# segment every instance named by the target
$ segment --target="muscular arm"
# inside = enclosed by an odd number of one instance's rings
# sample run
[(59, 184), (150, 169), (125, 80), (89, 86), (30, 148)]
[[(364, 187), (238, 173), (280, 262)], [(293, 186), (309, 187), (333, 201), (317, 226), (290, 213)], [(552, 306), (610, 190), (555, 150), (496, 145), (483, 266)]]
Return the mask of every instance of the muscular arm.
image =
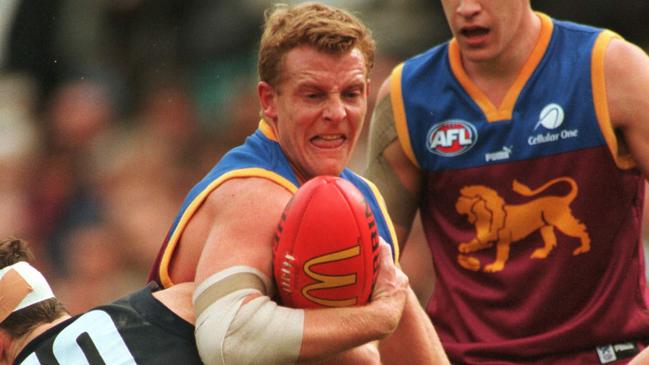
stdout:
[(608, 46), (605, 57), (605, 78), (609, 112), (613, 127), (622, 137), (622, 148), (630, 153), (645, 177), (649, 178), (649, 97), (649, 58), (643, 50), (632, 44), (615, 38)]
[(429, 251), (423, 232), (421, 222), (415, 220), (421, 199), (422, 179), (419, 171), (406, 156), (397, 135), (389, 91), (390, 77), (382, 85), (378, 94), (378, 101), (373, 112), (369, 133), (367, 164), (365, 175), (376, 184), (386, 202), (387, 208), (394, 225), (401, 251), (401, 263), (405, 272), (410, 276), (412, 286), (422, 303), (427, 301), (433, 287), (435, 278)]
[[(400, 245), (403, 250), (408, 239), (418, 207), (422, 188), (422, 182), (420, 172), (405, 155), (397, 136), (389, 93), (390, 78), (384, 82), (379, 91), (377, 105), (373, 113), (369, 139), (368, 162), (366, 176), (376, 184), (386, 201), (389, 213), (394, 223)], [(449, 363), (438, 337), (429, 318), (421, 306), (414, 292), (409, 288), (407, 301), (401, 321), (395, 333), (380, 342), (381, 358), (384, 364), (445, 364)], [(414, 265), (425, 267), (430, 264), (430, 258), (425, 254), (409, 257)], [(432, 277), (416, 278), (428, 282), (412, 284), (424, 287), (433, 286)], [(404, 256), (408, 255), (408, 251), (404, 249)]]
[(407, 240), (419, 203), (422, 183), (420, 172), (406, 156), (397, 137), (389, 92), (390, 78), (382, 84), (377, 97), (377, 104), (373, 113), (369, 133), (366, 176), (376, 184), (386, 201), (389, 213), (394, 223), (400, 245), (404, 245)]
[[(248, 178), (231, 180), (225, 183), (212, 193), (197, 213), (199, 219), (193, 219), (187, 229), (208, 232), (204, 248), (198, 263), (196, 274), (197, 286), (213, 274), (234, 266), (245, 265), (257, 269), (268, 277), (272, 277), (272, 239), (281, 214), (292, 194), (276, 184), (264, 179)], [(310, 310), (304, 310), (304, 323), (301, 347), (298, 360), (303, 361), (316, 360), (351, 349), (365, 343), (383, 338), (394, 331), (400, 318), (406, 295), (407, 279), (403, 284), (394, 279), (383, 291), (386, 295), (362, 307)], [(242, 310), (254, 298), (245, 298)], [(208, 229), (196, 225), (209, 223)], [(276, 339), (281, 340), (283, 335), (278, 333)], [(268, 346), (264, 343), (259, 346)]]

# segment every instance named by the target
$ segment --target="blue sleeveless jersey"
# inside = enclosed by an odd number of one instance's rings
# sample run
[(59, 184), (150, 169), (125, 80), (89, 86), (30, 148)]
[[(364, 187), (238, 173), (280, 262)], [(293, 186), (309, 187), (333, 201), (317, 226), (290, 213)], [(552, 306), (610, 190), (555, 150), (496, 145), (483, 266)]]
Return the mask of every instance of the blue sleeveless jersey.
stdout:
[[(180, 237), (190, 219), (211, 192), (224, 182), (232, 178), (251, 177), (265, 178), (278, 184), (293, 193), (299, 188), (300, 184), (285, 155), (282, 151), (272, 130), (266, 122), (262, 121), (257, 131), (246, 139), (245, 143), (229, 151), (203, 179), (193, 187), (186, 197), (169, 231), (149, 276), (149, 281), (155, 281), (166, 288), (173, 285), (169, 272), (169, 265), (179, 242)], [(392, 246), (394, 258), (398, 260), (398, 246), (393, 226), (386, 209), (384, 201), (378, 190), (373, 183), (350, 170), (345, 168), (340, 176), (353, 184), (364, 196), (374, 215), (379, 235)]]
[(465, 364), (495, 361), (499, 364), (520, 363), (598, 363), (609, 345), (649, 339), (648, 295), (645, 286), (640, 221), (645, 184), (631, 157), (621, 152), (607, 112), (603, 71), (605, 50), (614, 33), (577, 24), (553, 20), (540, 13), (542, 32), (531, 55), (500, 106), (494, 106), (464, 72), (455, 40), (428, 50), (396, 67), (391, 78), (391, 98), (398, 136), (406, 155), (425, 174), (421, 215), (438, 279), (427, 310), (452, 361)]

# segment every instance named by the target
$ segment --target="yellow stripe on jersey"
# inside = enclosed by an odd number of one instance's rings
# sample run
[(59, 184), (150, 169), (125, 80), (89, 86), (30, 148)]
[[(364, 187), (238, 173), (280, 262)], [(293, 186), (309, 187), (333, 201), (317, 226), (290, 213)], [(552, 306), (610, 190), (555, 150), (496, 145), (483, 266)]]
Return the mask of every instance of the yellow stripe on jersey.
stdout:
[(245, 168), (231, 171), (222, 175), (210, 183), (189, 205), (184, 211), (177, 225), (169, 238), (168, 244), (163, 254), (159, 268), (159, 274), (161, 282), (166, 289), (174, 284), (171, 279), (169, 273), (169, 266), (174, 252), (179, 240), (181, 234), (186, 227), (189, 221), (206, 198), (213, 190), (229, 179), (247, 177), (258, 177), (270, 180), (285, 188), (294, 195), (298, 188), (291, 182), (277, 173), (261, 168)]
[(258, 129), (269, 139), (276, 142), (278, 141), (278, 139), (275, 132), (273, 128), (265, 119), (261, 119), (258, 126)]
[(392, 243), (393, 243), (395, 262), (398, 263), (400, 259), (400, 249), (399, 244), (394, 226), (392, 221), (388, 212), (386, 203), (379, 190), (374, 183), (367, 179), (359, 175), (368, 185), (372, 191), (378, 203), (383, 215), (385, 219), (386, 224), (390, 233)]
[(623, 39), (619, 35), (609, 30), (604, 30), (598, 37), (595, 43), (592, 54), (591, 75), (594, 105), (597, 119), (609, 149), (617, 166), (622, 169), (629, 169), (635, 167), (635, 162), (629, 154), (620, 154), (618, 142), (615, 132), (610, 119), (605, 83), (604, 67), (606, 50), (609, 44), (612, 39)]
[(415, 156), (411, 143), (408, 131), (405, 109), (403, 101), (403, 97), (401, 83), (403, 67), (403, 63), (394, 68), (391, 75), (390, 86), (390, 94), (395, 123), (395, 128), (404, 152), (408, 158), (415, 166), (419, 167), (419, 164)]

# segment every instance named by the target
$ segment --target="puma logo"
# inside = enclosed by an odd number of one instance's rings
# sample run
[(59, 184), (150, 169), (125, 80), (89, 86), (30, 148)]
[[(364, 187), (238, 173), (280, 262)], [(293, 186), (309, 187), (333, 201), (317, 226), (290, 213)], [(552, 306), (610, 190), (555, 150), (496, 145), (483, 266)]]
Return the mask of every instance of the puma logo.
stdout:
[(458, 249), (461, 254), (457, 256), (459, 264), (469, 270), (480, 270), (480, 262), (474, 257), (461, 255), (489, 248), (496, 244), (496, 256), (494, 261), (484, 267), (484, 272), (497, 272), (503, 270), (509, 257), (510, 244), (521, 240), (538, 230), (543, 240), (543, 246), (536, 249), (531, 256), (532, 259), (545, 259), (557, 244), (555, 229), (571, 237), (579, 238), (581, 244), (572, 252), (575, 256), (589, 251), (591, 241), (586, 226), (573, 216), (569, 205), (577, 196), (579, 190), (575, 181), (568, 177), (559, 177), (548, 182), (536, 190), (532, 190), (514, 179), (512, 190), (524, 196), (536, 196), (555, 184), (568, 183), (572, 189), (564, 196), (544, 196), (520, 205), (507, 204), (494, 189), (481, 185), (463, 186), (455, 206), (458, 213), (466, 215), (469, 222), (475, 226), (476, 236), (469, 242), (459, 244)]

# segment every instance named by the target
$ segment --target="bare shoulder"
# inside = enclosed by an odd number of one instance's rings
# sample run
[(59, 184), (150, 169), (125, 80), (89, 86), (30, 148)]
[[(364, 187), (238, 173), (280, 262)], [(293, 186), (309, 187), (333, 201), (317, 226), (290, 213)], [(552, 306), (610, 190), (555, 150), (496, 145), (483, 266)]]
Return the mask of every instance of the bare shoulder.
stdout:
[(649, 97), (649, 57), (640, 47), (622, 40), (616, 39), (611, 41), (605, 56), (605, 77), (608, 108), (612, 126), (622, 134), (621, 145), (633, 158), (636, 164), (645, 176), (649, 176)]
[(649, 91), (649, 58), (645, 52), (635, 44), (619, 39), (613, 39), (606, 50), (605, 61), (605, 70), (606, 90), (611, 118), (614, 127), (622, 128), (636, 122), (634, 116), (640, 107), (645, 112), (649, 111), (649, 100), (645, 97)]
[(225, 182), (211, 193), (208, 197), (206, 203), (221, 211), (234, 210), (241, 212), (248, 211), (253, 214), (260, 213), (265, 208), (274, 209), (281, 207), (280, 212), (286, 204), (292, 195), (287, 189), (268, 179), (259, 177), (233, 178)]
[(618, 69), (623, 70), (629, 67), (646, 66), (649, 61), (647, 54), (642, 48), (635, 44), (619, 38), (613, 38), (610, 43), (606, 51), (606, 61), (607, 67), (611, 67), (612, 70)]
[(252, 222), (265, 217), (280, 214), (282, 210), (292, 195), (287, 189), (267, 179), (255, 177), (229, 179), (210, 193), (191, 220), (185, 234), (191, 234), (195, 232), (201, 237), (206, 236), (209, 230), (217, 223), (221, 226), (233, 226), (248, 221)]
[(210, 193), (197, 215), (196, 219), (202, 222), (202, 238), (206, 241), (196, 271), (196, 281), (199, 282), (213, 273), (234, 265), (247, 265), (257, 268), (270, 275), (272, 252), (272, 239), (283, 210), (292, 195), (287, 189), (267, 179), (253, 177), (249, 178), (237, 178), (229, 180)]

